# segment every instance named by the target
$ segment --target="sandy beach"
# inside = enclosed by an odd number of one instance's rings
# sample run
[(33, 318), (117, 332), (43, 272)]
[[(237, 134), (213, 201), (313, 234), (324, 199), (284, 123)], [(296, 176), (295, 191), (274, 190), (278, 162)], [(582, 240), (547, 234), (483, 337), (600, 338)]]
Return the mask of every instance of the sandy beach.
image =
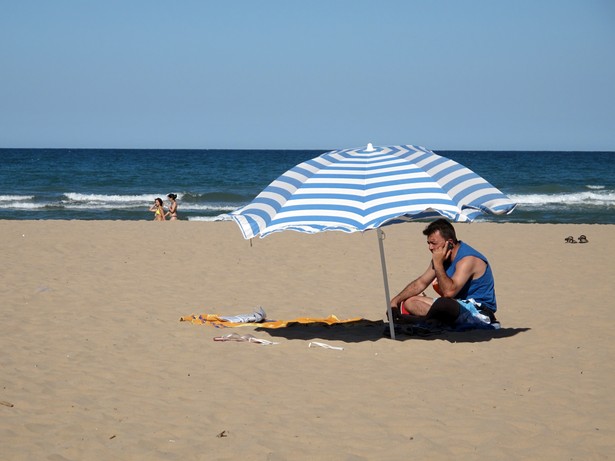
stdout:
[[(490, 259), (496, 278), (500, 331), (477, 331), (425, 337), (401, 336), (395, 341), (382, 337), (382, 326), (289, 327), (271, 331), (251, 326), (226, 330), (178, 321), (184, 315), (209, 313), (232, 316), (263, 306), (269, 319), (336, 316), (382, 321), (386, 309), (376, 233), (354, 234), (332, 233), (309, 235), (286, 231), (251, 243), (243, 239), (234, 222), (0, 221), (2, 276), (0, 284), (0, 458), (8, 460), (400, 460), (404, 459), (577, 460), (610, 460), (615, 452), (615, 377), (613, 327), (615, 226), (479, 223), (456, 225), (458, 237), (477, 247)], [(386, 227), (385, 249), (392, 295), (425, 269), (430, 259), (422, 233), (424, 222)], [(235, 331), (279, 343), (268, 346), (245, 342), (216, 342), (212, 338)], [(564, 237), (586, 234), (588, 244), (565, 244)], [(307, 347), (312, 340), (345, 348), (341, 350)]]

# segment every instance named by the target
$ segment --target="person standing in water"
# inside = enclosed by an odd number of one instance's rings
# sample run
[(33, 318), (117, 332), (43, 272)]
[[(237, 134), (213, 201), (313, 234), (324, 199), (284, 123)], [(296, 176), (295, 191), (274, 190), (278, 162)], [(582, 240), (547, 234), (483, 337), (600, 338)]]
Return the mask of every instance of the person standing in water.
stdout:
[(154, 221), (166, 221), (166, 217), (162, 199), (160, 198), (156, 198), (153, 205), (148, 210), (154, 213)]
[(176, 194), (171, 193), (166, 196), (169, 198), (170, 204), (169, 209), (165, 216), (167, 215), (170, 216), (170, 220), (178, 220), (177, 211), (177, 204), (176, 200), (177, 196)]

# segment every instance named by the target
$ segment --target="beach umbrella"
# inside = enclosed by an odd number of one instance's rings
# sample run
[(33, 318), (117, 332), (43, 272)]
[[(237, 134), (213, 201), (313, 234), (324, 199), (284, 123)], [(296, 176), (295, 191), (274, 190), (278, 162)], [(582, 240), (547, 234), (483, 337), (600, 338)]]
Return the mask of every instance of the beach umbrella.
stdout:
[(309, 233), (328, 231), (352, 232), (377, 229), (391, 339), (395, 337), (381, 227), (406, 221), (444, 217), (452, 221), (461, 222), (470, 221), (482, 213), (493, 214), (509, 214), (516, 205), (501, 192), (481, 177), (462, 165), (422, 147), (407, 145), (378, 147), (370, 144), (363, 148), (336, 150), (324, 154), (295, 166), (276, 179), (249, 204), (219, 218), (236, 221), (245, 239), (262, 238), (272, 233), (287, 230)]

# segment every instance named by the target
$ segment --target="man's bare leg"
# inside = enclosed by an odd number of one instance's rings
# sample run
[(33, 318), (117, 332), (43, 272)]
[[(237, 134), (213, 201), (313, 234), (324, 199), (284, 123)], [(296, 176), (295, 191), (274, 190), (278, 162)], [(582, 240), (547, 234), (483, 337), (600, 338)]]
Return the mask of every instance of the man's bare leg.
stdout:
[[(404, 313), (400, 313), (400, 309), (394, 308), (393, 310), (395, 322), (403, 324), (409, 324), (418, 323), (424, 320), (426, 315), (429, 310), (432, 303), (433, 303), (433, 299), (423, 295), (419, 295), (408, 299), (403, 303)], [(404, 312), (411, 312), (409, 314)]]
[(434, 299), (430, 297), (419, 295), (421, 296), (414, 296), (406, 300), (402, 305), (409, 314), (414, 316), (425, 317), (429, 311), (434, 301)]

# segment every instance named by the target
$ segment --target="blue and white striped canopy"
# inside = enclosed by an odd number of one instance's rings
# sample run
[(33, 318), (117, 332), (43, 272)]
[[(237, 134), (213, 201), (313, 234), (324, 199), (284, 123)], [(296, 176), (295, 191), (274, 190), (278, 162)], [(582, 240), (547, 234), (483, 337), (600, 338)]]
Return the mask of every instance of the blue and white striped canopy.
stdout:
[(366, 148), (335, 150), (295, 166), (276, 179), (249, 204), (220, 218), (234, 220), (240, 227), (245, 238), (262, 237), (274, 232), (292, 230), (308, 233), (335, 230), (347, 232), (364, 231), (399, 222), (425, 218), (444, 217), (452, 221), (472, 221), (479, 213), (508, 214), (517, 205), (488, 182), (464, 166), (424, 148), (410, 145), (374, 147), (370, 144)]

